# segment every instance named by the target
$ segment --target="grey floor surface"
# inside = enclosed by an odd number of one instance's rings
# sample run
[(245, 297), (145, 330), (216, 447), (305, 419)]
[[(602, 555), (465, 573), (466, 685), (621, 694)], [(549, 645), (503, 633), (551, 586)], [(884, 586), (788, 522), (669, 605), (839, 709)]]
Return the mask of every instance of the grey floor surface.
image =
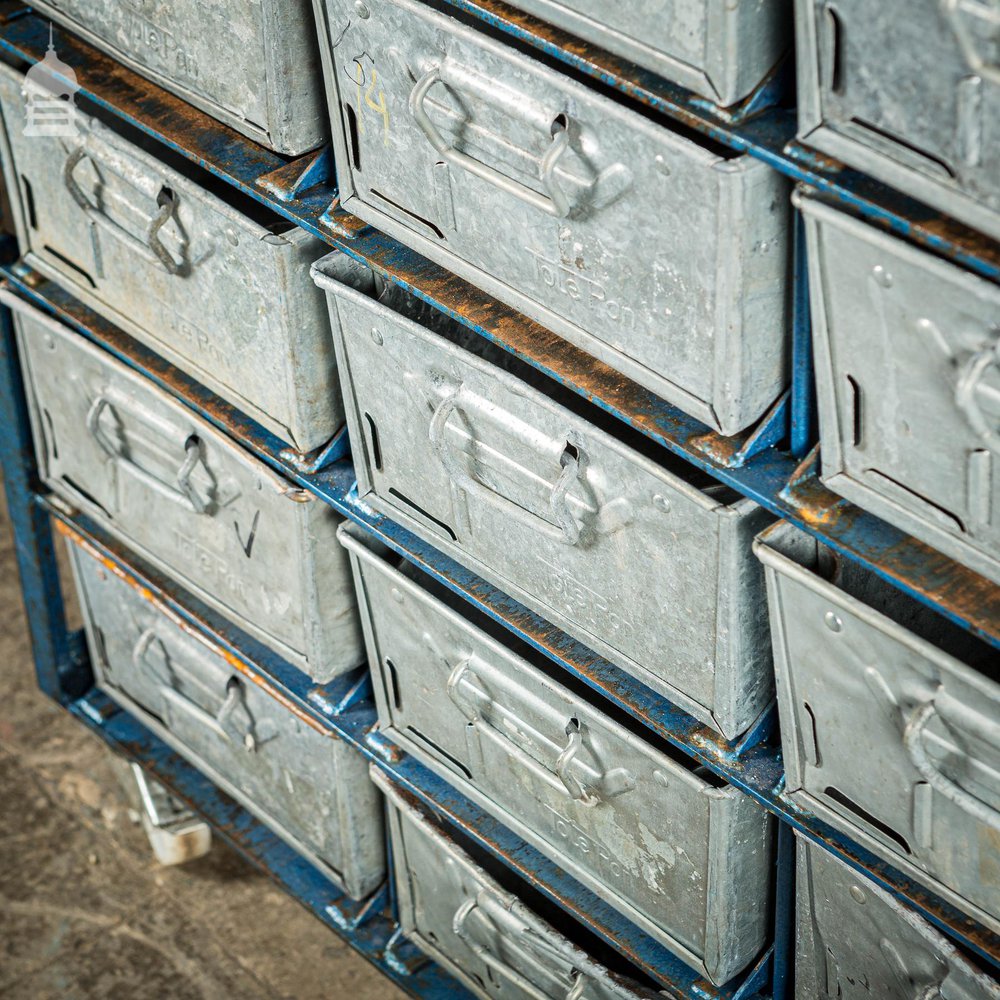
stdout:
[(8, 520), (0, 498), (0, 915), (0, 996), (6, 1000), (111, 1000), (206, 1000), (284, 998), (300, 1000), (400, 1000), (405, 996), (350, 948), (224, 845), (216, 843), (209, 856), (182, 867), (162, 868), (153, 859), (141, 828), (133, 823), (104, 745), (36, 691)]

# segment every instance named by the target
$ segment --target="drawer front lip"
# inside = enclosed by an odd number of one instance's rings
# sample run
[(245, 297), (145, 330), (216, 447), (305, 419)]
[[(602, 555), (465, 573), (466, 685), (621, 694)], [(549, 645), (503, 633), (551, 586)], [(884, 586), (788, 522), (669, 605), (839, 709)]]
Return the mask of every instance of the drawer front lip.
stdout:
[[(597, 1000), (651, 1000), (653, 994), (612, 980), (607, 970), (573, 945), (506, 891), (456, 845), (432, 827), (417, 808), (404, 800), (388, 778), (373, 766), (372, 779), (386, 797), (390, 839), (402, 930), (407, 937), (416, 940), (420, 949), (444, 966), (478, 996), (489, 997), (467, 971), (475, 967), (485, 974), (490, 966), (454, 932), (456, 922), (461, 922), (462, 904), (474, 900), (495, 903), (548, 942), (560, 955), (567, 966), (585, 975), (589, 982), (584, 994)], [(421, 867), (410, 857), (427, 855), (447, 873), (447, 885), (443, 879), (436, 881), (433, 896), (418, 892)], [(552, 981), (551, 969), (558, 960), (550, 953), (548, 966), (539, 965), (535, 968)], [(554, 1000), (562, 1000), (574, 983), (553, 985), (560, 992), (551, 994)]]
[[(355, 898), (367, 896), (384, 878), (384, 860), (381, 839), (370, 832), (381, 828), (380, 798), (369, 783), (366, 763), (347, 745), (297, 719), (283, 705), (231, 666), (225, 654), (205, 637), (185, 633), (126, 580), (106, 570), (77, 545), (67, 542), (99, 687), (175, 749)], [(142, 665), (150, 662), (138, 653), (147, 635), (153, 635), (184, 669), (187, 682), (200, 691), (229, 691), (222, 678), (239, 678), (243, 695), (232, 717), (235, 735), (241, 723), (259, 738), (252, 757), (243, 745), (230, 744), (209, 728), (194, 722), (173, 726), (170, 719), (188, 719), (178, 707), (188, 699)], [(318, 828), (308, 815), (296, 815), (296, 800), (281, 781), (301, 781), (299, 791), (310, 787), (316, 811), (324, 808), (332, 818)], [(309, 760), (325, 762), (321, 772), (328, 786), (325, 791), (308, 781), (315, 772), (303, 767)]]
[[(746, 863), (754, 850), (766, 852), (768, 820), (760, 806), (750, 807), (733, 788), (715, 789), (600, 714), (598, 706), (570, 692), (491, 639), (371, 551), (358, 531), (342, 529), (341, 542), (351, 551), (382, 729), (390, 738), (556, 862), (686, 962), (716, 982), (726, 982), (761, 952), (767, 930), (758, 918), (768, 893), (766, 868), (753, 871)], [(559, 792), (556, 774), (514, 739), (515, 750), (505, 756), (503, 729), (525, 735), (534, 728), (542, 741), (566, 739), (560, 728), (574, 718), (585, 738), (580, 756), (595, 779), (601, 766), (606, 769), (601, 785), (577, 789), (599, 801), (589, 806)], [(761, 901), (728, 939), (716, 942), (710, 929), (724, 925), (719, 914), (733, 901), (738, 886), (714, 874), (715, 853), (721, 843), (727, 852), (746, 855), (734, 865), (742, 874), (738, 891)], [(488, 689), (504, 725), (490, 723), (469, 704), (468, 684)], [(652, 831), (664, 829), (664, 811), (647, 805), (668, 800), (675, 810), (667, 838), (658, 840)], [(580, 856), (570, 854), (571, 833), (589, 844)], [(672, 903), (671, 920), (658, 917), (666, 899)], [(512, 767), (522, 775), (525, 785), (509, 783)], [(422, 654), (419, 672), (410, 657)], [(551, 827), (564, 839), (542, 833)], [(423, 627), (423, 640), (410, 639)]]
[[(998, 461), (958, 404), (959, 381), (974, 354), (991, 340), (991, 318), (1000, 306), (1000, 288), (799, 192), (795, 200), (804, 213), (811, 260), (809, 281), (813, 316), (823, 481), (836, 492), (996, 582), (1000, 582), (1000, 514)], [(899, 308), (892, 288), (907, 288), (906, 326), (911, 351), (926, 367), (918, 379), (891, 362), (903, 339), (887, 333), (881, 313)], [(853, 249), (852, 261), (874, 263), (892, 284), (884, 287), (873, 282), (868, 297), (850, 297), (838, 282), (845, 280), (840, 257), (845, 246)], [(866, 405), (875, 415), (869, 422), (881, 430), (875, 441), (882, 455), (851, 439), (859, 419), (864, 436)], [(873, 401), (867, 382), (886, 387)], [(899, 428), (900, 421), (913, 426), (911, 435)], [(915, 439), (922, 441), (919, 456), (912, 443)], [(837, 254), (826, 248), (834, 240)], [(848, 379), (854, 379), (854, 397)]]
[[(925, 995), (934, 995), (933, 986), (942, 986), (941, 994), (998, 999), (1000, 990), (995, 981), (969, 965), (948, 939), (869, 880), (851, 869), (834, 855), (796, 835), (797, 844), (796, 939), (796, 980), (802, 996), (844, 995), (845, 1000), (863, 1000), (870, 996), (910, 996), (914, 989)], [(858, 956), (858, 940), (852, 940), (852, 931), (858, 934), (879, 951), (876, 956)], [(820, 899), (830, 908), (821, 920), (815, 910)], [(830, 968), (827, 958), (828, 953), (836, 954), (841, 961)], [(839, 964), (844, 975), (830, 985), (828, 977), (837, 975)], [(889, 941), (894, 948), (883, 950), (877, 941)], [(900, 970), (890, 958), (895, 953), (903, 964)], [(864, 895), (866, 905), (858, 906), (858, 892)], [(927, 976), (928, 967), (935, 969), (937, 978)], [(917, 976), (926, 977), (924, 982), (913, 982)], [(940, 965), (945, 964), (947, 971), (941, 976)], [(904, 993), (896, 993), (905, 981)]]
[[(292, 228), (281, 237), (270, 233), (260, 223), (77, 108), (78, 139), (21, 135), (23, 75), (0, 65), (0, 100), (6, 124), (0, 130), (5, 172), (23, 258), (33, 269), (71, 291), (75, 297), (219, 394), (300, 451), (309, 451), (331, 440), (344, 420), (323, 299), (308, 279), (308, 265), (325, 250), (321, 241)], [(171, 192), (176, 206), (156, 238), (180, 270), (170, 274), (140, 235), (157, 212), (163, 191)], [(105, 207), (83, 210), (75, 198), (91, 198), (95, 175), (107, 190)], [(77, 194), (72, 194), (63, 169), (74, 160), (71, 176)], [(275, 300), (287, 303), (285, 313), (268, 309)], [(291, 355), (311, 360), (308, 365), (292, 365)]]
[[(967, 188), (960, 179), (944, 180), (941, 168), (931, 168), (930, 163), (941, 158), (929, 150), (927, 167), (917, 167), (917, 158), (903, 146), (895, 157), (889, 150), (892, 145), (876, 130), (870, 130), (853, 119), (866, 117), (863, 113), (841, 121), (834, 115), (828, 90), (822, 79), (824, 71), (819, 47), (829, 45), (828, 28), (822, 24), (821, 0), (796, 0), (796, 47), (798, 54), (799, 138), (805, 143), (968, 224), (995, 239), (1000, 239), (1000, 187), (996, 180), (997, 139), (981, 161)], [(953, 54), (946, 53), (937, 10), (920, 37), (938, 42), (941, 51), (935, 66), (941, 78), (937, 88), (927, 85), (921, 88), (926, 94), (959, 92), (958, 82), (974, 72), (956, 59), (950, 70), (948, 63)], [(957, 98), (954, 107), (943, 103), (937, 126), (943, 144), (945, 135), (953, 140), (951, 167), (961, 169), (963, 160), (955, 120), (974, 118), (971, 113), (963, 116)], [(913, 119), (928, 123), (927, 108), (934, 102), (914, 100)], [(885, 6), (887, 17), (910, 18), (912, 11), (901, 12), (902, 4)], [(992, 190), (975, 192), (974, 185), (985, 185), (992, 181)], [(845, 25), (846, 30), (864, 31), (864, 24)], [(899, 157), (913, 157), (913, 164)], [(929, 13), (933, 6), (925, 5), (924, 10)]]
[(716, 11), (705, 9), (697, 36), (701, 44), (699, 53), (672, 48), (669, 30), (659, 35), (656, 42), (645, 39), (642, 31), (649, 31), (650, 23), (640, 16), (629, 24), (627, 7), (615, 11), (620, 23), (598, 22), (574, 8), (577, 4), (555, 0), (517, 0), (515, 6), (614, 54), (676, 82), (722, 107), (728, 107), (748, 96), (774, 66), (788, 45), (790, 32), (780, 21), (790, 13), (782, 9), (790, 4), (771, 2), (764, 5), (743, 3), (734, 10)]
[[(727, 507), (557, 405), (526, 384), (335, 280), (336, 255), (314, 268), (314, 275), (331, 297), (334, 330), (352, 440), (359, 495), (365, 501), (660, 692), (706, 724), (732, 738), (747, 728), (771, 702), (770, 674), (762, 575), (750, 552), (749, 538), (771, 518), (746, 500)], [(509, 519), (494, 533), (486, 528), (502, 521), (488, 505), (469, 498), (470, 527), (458, 526), (447, 472), (431, 445), (429, 410), (417, 397), (426, 384), (433, 400), (440, 402), (441, 372), (504, 407), (521, 422), (536, 420), (538, 434), (575, 434), (591, 470), (604, 461), (608, 509), (627, 509), (632, 520), (580, 552)], [(636, 553), (627, 595), (580, 597), (579, 581), (601, 579), (601, 558), (619, 564), (627, 550)], [(686, 661), (668, 676), (637, 621), (631, 628), (618, 612), (630, 602), (633, 619), (649, 615), (650, 636), (669, 628)], [(388, 489), (404, 490), (439, 523), (441, 514), (458, 527), (453, 540), (414, 516)], [(515, 536), (523, 540), (522, 550), (537, 555), (530, 567), (537, 590), (522, 584), (524, 567), (514, 567), (508, 554)], [(681, 587), (682, 576), (699, 587), (698, 616), (681, 610), (693, 606), (689, 596), (672, 606), (666, 596)], [(659, 546), (673, 555), (673, 576), (639, 555)], [(382, 472), (375, 468), (368, 444), (372, 419), (380, 429)], [(699, 541), (679, 547), (669, 538), (679, 522), (693, 527)], [(625, 653), (600, 636), (626, 635)], [(400, 480), (391, 480), (387, 468), (398, 454)], [(390, 439), (390, 427), (406, 426), (405, 441)], [(730, 646), (716, 645), (720, 620)], [(407, 379), (398, 379), (398, 367), (412, 363)], [(412, 429), (426, 427), (421, 446)], [(695, 619), (708, 622), (702, 631), (693, 627)], [(369, 338), (377, 327), (382, 344)], [(553, 583), (552, 564), (562, 569)], [(758, 625), (764, 642), (755, 641)]]
[[(45, 482), (159, 569), (180, 579), (187, 589), (307, 672), (346, 671), (359, 662), (359, 641), (347, 561), (337, 550), (333, 513), (317, 502), (297, 503), (287, 497), (290, 485), (151, 383), (79, 336), (15, 297), (4, 294), (3, 301), (14, 309), (40, 471)], [(166, 431), (179, 439), (170, 443), (178, 464), (187, 453), (186, 435), (195, 435), (201, 457), (191, 477), (198, 498), (209, 501), (208, 515), (195, 513), (164, 478), (157, 490), (108, 453), (90, 429), (87, 422), (103, 399), (107, 414), (128, 422), (135, 433), (150, 436)], [(310, 625), (310, 610), (318, 604), (317, 594), (324, 596), (330, 619), (321, 633)], [(325, 537), (338, 559), (325, 563), (322, 574), (311, 574), (317, 548)], [(44, 338), (72, 364), (69, 368), (50, 365)], [(57, 427), (64, 447), (54, 456), (51, 443)]]
[[(43, 0), (32, 5), (39, 13), (61, 25), (135, 71), (245, 135), (283, 155), (301, 155), (321, 145), (326, 136), (320, 101), (316, 98), (319, 82), (319, 56), (312, 38), (308, 0), (286, 3), (265, 1), (241, 25), (229, 23), (230, 30), (259, 40), (259, 61), (240, 67), (235, 80), (228, 73), (218, 74), (202, 87), (178, 66), (172, 69), (162, 61), (154, 66), (150, 57), (163, 55), (151, 47), (126, 46), (114, 38), (115, 24), (101, 21), (103, 4), (76, 2), (72, 11)], [(196, 71), (219, 62), (213, 47), (216, 33), (210, 20), (199, 16), (201, 9), (212, 4), (188, 3), (177, 23), (182, 33), (180, 37), (162, 25), (143, 25), (137, 12), (131, 25), (122, 25), (130, 42), (147, 35), (142, 28), (147, 27), (161, 39), (170, 33), (178, 64), (194, 66)], [(272, 80), (280, 66), (284, 74), (281, 104)]]
[[(417, 174), (444, 160), (404, 113), (412, 84), (410, 67), (393, 83), (386, 68), (377, 76), (396, 112), (388, 136), (407, 134), (407, 148), (424, 151), (402, 168), (400, 157), (367, 166), (354, 178), (342, 102), (354, 101), (354, 90), (335, 73), (328, 84), (342, 207), (524, 313), (722, 433), (732, 435), (752, 424), (775, 400), (785, 386), (789, 225), (786, 182), (747, 156), (726, 160), (450, 19), (412, 8), (405, 0), (386, 1), (380, 7), (420, 29), (427, 20), (475, 53), (495, 60), (519, 86), (538, 76), (561, 103), (535, 96), (528, 103), (590, 112), (596, 137), (614, 152), (630, 180), (605, 208), (574, 211), (560, 221), (524, 204), (525, 198), (498, 192), (473, 171), (449, 166), (448, 194), (440, 202), (460, 223), (430, 220), (444, 236), (436, 239), (424, 221), (428, 211), (415, 204), (391, 208), (415, 190), (435, 192), (433, 177)], [(664, 178), (652, 164), (669, 161), (671, 209), (643, 243), (639, 232), (654, 223), (648, 206), (664, 199)], [(642, 245), (659, 247), (655, 260), (637, 271), (628, 261), (645, 261)], [(487, 216), (503, 229), (503, 237), (475, 230)], [(363, 30), (377, 30), (378, 10)], [(327, 70), (343, 52), (327, 54)], [(373, 196), (367, 193), (369, 183), (382, 186)], [(484, 204), (498, 209), (484, 214)], [(689, 249), (697, 246), (697, 263)]]
[[(789, 796), (801, 807), (813, 813), (984, 924), (1000, 931), (1000, 912), (989, 913), (991, 902), (979, 860), (996, 852), (1000, 830), (974, 818), (958, 804), (933, 790), (904, 747), (904, 727), (937, 688), (947, 700), (973, 711), (972, 705), (1000, 703), (1000, 688), (968, 666), (818, 576), (780, 549), (783, 540), (798, 534), (790, 525), (779, 525), (760, 536), (756, 551), (766, 564), (783, 747)], [(795, 656), (794, 647), (816, 647), (822, 630), (845, 654), (811, 662)], [(860, 821), (830, 790), (857, 802), (862, 812), (873, 814), (886, 830)], [(841, 620), (836, 636), (813, 624), (827, 608)], [(856, 742), (836, 738), (848, 719), (853, 717)], [(825, 681), (835, 664), (840, 672), (835, 681)], [(835, 737), (813, 750), (821, 734)], [(877, 705), (877, 698), (894, 699), (894, 704)], [(918, 786), (926, 787), (927, 798), (918, 798)], [(907, 854), (898, 842), (901, 837), (912, 853)], [(894, 645), (898, 651), (896, 661), (890, 658)]]

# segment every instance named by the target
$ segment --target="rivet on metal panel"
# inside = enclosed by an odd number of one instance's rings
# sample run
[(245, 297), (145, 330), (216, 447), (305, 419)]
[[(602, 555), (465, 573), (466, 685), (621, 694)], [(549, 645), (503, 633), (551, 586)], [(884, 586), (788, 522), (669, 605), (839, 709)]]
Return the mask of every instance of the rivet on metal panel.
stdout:
[(371, 332), (371, 340), (378, 345), (382, 345), (384, 341), (383, 335), (376, 329), (373, 328)]
[(859, 904), (864, 905), (866, 901), (866, 896), (863, 890), (859, 887), (855, 885), (850, 888), (850, 894), (855, 901)]
[(653, 505), (659, 510), (664, 513), (668, 513), (670, 510), (670, 503), (667, 498), (660, 494), (653, 495)]
[(827, 627), (833, 632), (838, 633), (842, 630), (843, 624), (841, 618), (831, 611), (826, 613), (824, 620)]
[(355, 10), (358, 16), (362, 19), (366, 19), (370, 17), (370, 10), (366, 4), (360, 0), (355, 3)]

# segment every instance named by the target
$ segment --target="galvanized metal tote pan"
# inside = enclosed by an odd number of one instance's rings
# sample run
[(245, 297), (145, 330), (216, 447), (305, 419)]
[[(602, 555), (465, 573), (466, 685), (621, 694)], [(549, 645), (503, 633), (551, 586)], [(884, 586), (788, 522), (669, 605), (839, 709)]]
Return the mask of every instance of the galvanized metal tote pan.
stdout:
[(254, 681), (241, 674), (206, 636), (183, 627), (143, 596), (139, 587), (114, 564), (105, 562), (75, 543), (68, 544), (98, 686), (327, 874), (333, 877), (353, 898), (364, 898), (384, 880), (385, 867), (381, 798), (369, 780), (364, 757), (304, 715), (298, 715)]
[(344, 524), (339, 535), (351, 553), (382, 732), (451, 783), (714, 983), (725, 984), (761, 953), (767, 941), (773, 826), (764, 809), (739, 791), (711, 777), (688, 760), (657, 750), (621, 717), (614, 719), (567, 677), (553, 677), (495, 625), (488, 634), (484, 615), (473, 621), (467, 606), (406, 563), (397, 566), (375, 551), (360, 529)]
[(335, 538), (339, 519), (331, 508), (288, 482), (156, 386), (81, 337), (8, 293), (0, 293), (0, 301), (14, 310), (39, 469), (45, 483), (186, 588), (321, 683), (359, 664), (363, 654), (348, 560)]
[(628, 3), (609, 3), (605, 0), (517, 0), (515, 7), (546, 20), (588, 42), (683, 85), (716, 104), (728, 107), (749, 95), (776, 64), (791, 42), (791, 0), (739, 0), (721, 5), (703, 0), (632, 0)]
[(326, 40), (325, 63), (342, 206), (527, 315), (725, 435), (749, 426), (774, 402), (786, 383), (787, 278), (790, 242), (787, 182), (762, 163), (672, 131), (450, 17), (411, 0), (373, 0), (360, 19), (351, 0), (315, 0), (321, 31)]
[(1000, 287), (807, 196), (796, 196), (806, 218), (821, 441), (822, 479), (831, 489), (993, 580), (1000, 583), (1000, 330)]
[[(42, 0), (30, 6), (139, 73), (259, 143), (285, 155), (298, 155), (320, 146), (326, 139), (327, 127), (321, 94), (320, 64), (309, 0), (192, 0), (108, 2), (104, 0)], [(71, 66), (81, 84), (86, 84), (89, 66)], [(60, 32), (53, 37), (57, 54), (60, 48)]]
[(995, 650), (848, 560), (841, 559), (789, 524), (778, 524), (761, 534), (755, 548), (766, 565), (787, 788), (792, 799), (966, 912), (1000, 932), (1000, 659)]
[(524, 904), (527, 885), (515, 895), (504, 888), (408, 798), (404, 798), (385, 775), (372, 766), (372, 778), (386, 796), (388, 825), (401, 931), (481, 1000), (652, 1000), (661, 994), (610, 972)]
[(1000, 65), (997, 42), (1000, 37), (1000, 8), (989, 0), (796, 0), (799, 113), (799, 134), (803, 141), (996, 238), (1000, 238)]
[(322, 243), (228, 186), (211, 180), (160, 145), (154, 155), (138, 133), (121, 134), (90, 111), (76, 108), (74, 136), (26, 134), (26, 101), (33, 101), (31, 85), (15, 70), (0, 64), (0, 145), (20, 249), (25, 262), (301, 451), (309, 451), (327, 442), (344, 422), (322, 300), (308, 279), (308, 265), (325, 250)]
[(1000, 992), (997, 982), (971, 965), (946, 937), (875, 884), (820, 847), (801, 838), (797, 843), (795, 996), (799, 1000), (836, 997), (842, 1000), (912, 1000), (916, 997), (945, 997), (956, 1000), (998, 1000)]
[[(588, 421), (602, 415), (513, 358), (392, 286), (376, 286), (371, 275), (342, 254), (330, 255), (313, 268), (316, 279), (328, 292), (347, 409), (360, 497), (727, 736), (736, 737), (756, 720), (773, 695), (762, 573), (750, 550), (753, 534), (772, 519), (765, 511), (610, 419), (602, 430)], [(408, 316), (434, 324), (436, 333)]]

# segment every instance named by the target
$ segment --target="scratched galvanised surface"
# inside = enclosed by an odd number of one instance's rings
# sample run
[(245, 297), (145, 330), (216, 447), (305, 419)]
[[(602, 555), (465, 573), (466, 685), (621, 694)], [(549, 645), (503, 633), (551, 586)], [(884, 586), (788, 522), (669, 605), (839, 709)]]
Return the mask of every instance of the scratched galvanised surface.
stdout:
[(337, 513), (284, 479), (149, 382), (79, 336), (19, 300), (6, 299), (15, 310), (40, 474), (48, 485), (225, 614), (233, 615), (253, 634), (321, 682), (360, 663), (363, 655), (347, 556), (336, 543)]
[(544, 997), (559, 1000), (652, 1000), (660, 991), (611, 975), (607, 969), (535, 913), (521, 899), (506, 890), (441, 829), (423, 809), (379, 771), (373, 768), (373, 780), (385, 792), (401, 928), (418, 946), (483, 1000), (539, 1000)]
[(769, 934), (769, 903), (773, 866), (773, 823), (761, 806), (737, 790), (699, 774), (693, 761), (676, 761), (610, 717), (597, 699), (584, 697), (526, 659), (524, 646), (516, 650), (463, 615), (454, 596), (445, 604), (441, 588), (431, 594), (429, 578), (383, 557), (360, 528), (344, 525), (339, 536), (351, 553), (382, 732), (528, 841), (717, 985), (728, 983), (764, 950)]
[(797, 908), (796, 997), (837, 997), (846, 1000), (868, 1000), (871, 996), (905, 1000), (916, 997), (946, 997), (958, 1000), (999, 1000), (1000, 984), (974, 967), (947, 939), (868, 880), (860, 876), (828, 852), (799, 839), (797, 859)]
[(1000, 287), (878, 230), (817, 199), (803, 195), (797, 198), (806, 219), (821, 446), (821, 478), (832, 490), (1000, 584), (1000, 331)]
[(357, 266), (342, 254), (332, 254), (314, 267), (315, 278), (328, 292), (361, 498), (434, 544), (732, 739), (753, 724), (772, 698), (772, 677), (761, 569), (749, 552), (752, 537), (772, 515), (679, 462), (661, 463), (597, 427), (553, 398), (553, 387), (530, 371), (518, 371), (514, 358), (459, 328), (450, 339), (412, 321), (414, 300), (387, 286), (378, 300), (345, 283)]
[[(160, 0), (44, 0), (30, 4), (34, 9), (190, 103), (260, 143), (286, 155), (298, 155), (318, 147), (326, 138), (325, 110), (322, 105), (319, 59), (309, 0), (177, 0), (167, 3)], [(73, 67), (81, 74), (87, 73), (87, 66)], [(57, 52), (62, 31), (55, 31)]]
[(147, 599), (140, 588), (112, 562), (89, 550), (79, 538), (68, 543), (96, 684), (286, 840), (355, 899), (363, 899), (377, 888), (386, 875), (381, 799), (369, 779), (364, 758), (306, 713), (290, 711), (289, 705), (239, 670), (223, 651), (184, 623), (169, 617)]
[(791, 246), (787, 181), (757, 161), (672, 131), (444, 15), (407, 0), (373, 0), (364, 19), (349, 0), (318, 3), (330, 49), (326, 63), (341, 206), (454, 272), (726, 435), (752, 424), (782, 392), (788, 376), (788, 285)]
[(778, 524), (762, 534), (754, 545), (767, 570), (787, 792), (794, 803), (825, 820), (994, 930), (1000, 931), (1000, 690), (996, 652), (848, 561), (840, 560), (790, 524)]
[(78, 108), (75, 117), (77, 137), (25, 135), (25, 77), (10, 67), (0, 65), (0, 147), (21, 252), (28, 263), (255, 418), (301, 451), (310, 451), (331, 439), (344, 421), (322, 297), (308, 280), (308, 265), (322, 253), (323, 243), (235, 194), (227, 200), (209, 191), (198, 179), (167, 164)]
[(797, 33), (800, 140), (903, 191), (997, 239), (1000, 232), (1000, 10), (991, 0), (900, 0), (873, 4), (865, 0), (839, 0), (834, 8), (823, 0), (797, 0)]
[(609, 4), (602, 0), (514, 0), (512, 6), (541, 18), (585, 40), (678, 83), (720, 106), (729, 107), (747, 96), (775, 66), (791, 44), (791, 0), (739, 0), (724, 4), (706, 3), (702, 0), (640, 0), (631, 3)]

